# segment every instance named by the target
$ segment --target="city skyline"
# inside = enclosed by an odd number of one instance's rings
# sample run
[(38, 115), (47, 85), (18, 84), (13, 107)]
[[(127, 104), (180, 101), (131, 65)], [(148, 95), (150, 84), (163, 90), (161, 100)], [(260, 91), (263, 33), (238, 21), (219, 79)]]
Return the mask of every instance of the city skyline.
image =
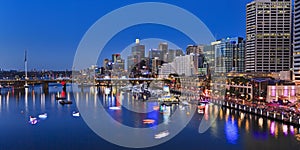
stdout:
[[(50, 1), (39, 2), (33, 3), (12, 1), (14, 2), (1, 2), (0, 19), (4, 23), (0, 25), (0, 49), (1, 53), (0, 58), (0, 68), (7, 70), (13, 69), (18, 70), (23, 70), (24, 52), (26, 49), (28, 52), (28, 69), (65, 70), (71, 68), (76, 49), (83, 35), (93, 23), (107, 13), (123, 6), (142, 1), (118, 2), (86, 2), (72, 1), (72, 6), (67, 2), (62, 2), (58, 3)], [(245, 19), (241, 20), (240, 18), (245, 18), (245, 12), (246, 4), (250, 1), (222, 1), (212, 6), (210, 1), (189, 1), (179, 2), (166, 0), (161, 2), (167, 3), (181, 7), (189, 11), (201, 19), (208, 27), (216, 38), (220, 38), (240, 36), (244, 38), (245, 32)], [(148, 24), (130, 27), (114, 37), (111, 41), (115, 43), (107, 46), (104, 50), (103, 54), (109, 56), (106, 52), (113, 53), (119, 53), (136, 38), (144, 39), (149, 38), (161, 38), (172, 42), (184, 50), (188, 44), (202, 44), (200, 43), (193, 43), (181, 33), (168, 27)], [(230, 18), (230, 22), (226, 21)]]

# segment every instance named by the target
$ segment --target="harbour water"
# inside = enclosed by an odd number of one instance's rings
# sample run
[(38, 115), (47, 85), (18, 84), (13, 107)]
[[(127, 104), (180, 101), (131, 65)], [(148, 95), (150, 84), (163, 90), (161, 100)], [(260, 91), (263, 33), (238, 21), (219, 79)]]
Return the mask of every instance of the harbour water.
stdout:
[[(191, 117), (191, 120), (185, 128), (169, 141), (153, 147), (149, 147), (149, 149), (250, 149), (300, 149), (300, 128), (257, 116), (248, 114), (211, 104), (206, 105), (204, 114), (200, 114), (196, 111), (193, 116), (191, 106), (174, 105), (163, 109), (168, 109), (171, 113), (163, 113), (159, 110), (153, 110), (158, 102), (145, 102), (136, 100), (128, 93), (122, 92), (116, 87), (112, 87), (109, 94), (105, 94), (105, 87), (98, 88), (92, 87), (85, 87), (81, 89), (71, 90), (71, 86), (67, 86), (66, 97), (74, 102), (70, 105), (61, 105), (55, 98), (56, 94), (61, 94), (62, 88), (60, 85), (53, 85), (49, 87), (49, 93), (44, 93), (41, 86), (30, 87), (27, 91), (15, 91), (8, 89), (2, 89), (0, 97), (0, 149), (87, 149), (91, 150), (96, 149), (129, 149), (111, 143), (99, 136), (90, 129), (83, 116), (75, 117), (71, 115), (75, 111), (79, 111), (80, 106), (90, 105), (94, 107), (91, 111), (95, 110), (93, 115), (97, 115), (97, 111), (102, 104), (106, 112), (115, 120), (129, 127), (142, 128), (152, 128), (155, 132), (157, 124), (164, 124), (167, 128), (173, 120), (170, 116), (174, 110), (179, 110), (179, 117), (184, 120), (187, 117)], [(204, 134), (197, 132), (202, 119), (209, 120), (213, 115), (216, 119)], [(151, 110), (149, 113), (133, 113), (129, 110), (133, 108), (142, 109), (147, 112)], [(33, 125), (29, 121), (29, 116), (37, 117), (37, 123)], [(154, 119), (155, 122), (151, 124), (145, 124), (142, 119)], [(47, 118), (43, 119), (39, 119), (37, 115), (47, 113)], [(152, 134), (148, 136), (157, 141), (164, 139), (156, 139)], [(109, 108), (121, 108), (114, 110)], [(115, 131), (107, 131), (113, 134)], [(173, 132), (169, 129), (171, 136)], [(126, 106), (126, 108), (119, 106), (121, 105)], [(131, 135), (127, 135), (129, 139)], [(101, 118), (97, 121), (102, 121)]]

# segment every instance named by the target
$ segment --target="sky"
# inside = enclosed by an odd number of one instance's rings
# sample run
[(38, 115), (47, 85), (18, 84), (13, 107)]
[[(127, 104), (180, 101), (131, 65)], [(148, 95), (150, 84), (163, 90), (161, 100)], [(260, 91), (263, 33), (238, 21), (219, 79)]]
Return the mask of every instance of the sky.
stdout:
[[(40, 70), (44, 69), (49, 70), (71, 70), (75, 54), (78, 46), (82, 38), (90, 27), (99, 19), (110, 12), (126, 5), (143, 2), (161, 2), (171, 4), (182, 8), (190, 12), (199, 18), (210, 30), (216, 39), (239, 36), (245, 38), (245, 28), (246, 14), (245, 10), (246, 4), (252, 0), (249, 0), (169, 0), (147, 1), (141, 0), (47, 0), (0, 0), (0, 68), (6, 70), (24, 70), (24, 51), (27, 50), (28, 68), (30, 70), (35, 69)], [(147, 24), (143, 25), (138, 25), (130, 27), (115, 35), (105, 46), (99, 56), (99, 62), (104, 58), (111, 58), (111, 53), (120, 53), (129, 45), (135, 42), (136, 38), (144, 39), (151, 38), (155, 38), (164, 39), (173, 43), (183, 50), (190, 44), (199, 44), (192, 41), (183, 34), (171, 28), (160, 25)], [(146, 47), (157, 48), (159, 43), (152, 45)], [(152, 11), (157, 11), (154, 7)]]

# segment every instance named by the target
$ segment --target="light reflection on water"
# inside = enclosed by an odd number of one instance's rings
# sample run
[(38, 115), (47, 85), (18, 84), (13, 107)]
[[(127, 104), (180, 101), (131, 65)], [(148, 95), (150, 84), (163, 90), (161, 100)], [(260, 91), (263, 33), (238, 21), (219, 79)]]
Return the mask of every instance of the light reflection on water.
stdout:
[[(220, 106), (208, 104), (205, 108), (204, 114), (195, 113), (193, 120), (191, 122), (197, 125), (192, 126), (192, 130), (198, 136), (194, 137), (200, 139), (203, 134), (197, 134), (197, 129), (199, 124), (202, 119), (208, 120), (212, 116), (218, 116), (216, 122), (214, 122), (205, 135), (209, 134), (207, 138), (216, 138), (220, 139), (224, 138), (227, 144), (234, 145), (247, 145), (246, 142), (251, 143), (255, 143), (259, 141), (265, 141), (271, 145), (278, 142), (278, 140), (291, 140), (288, 142), (294, 142), (300, 139), (300, 131), (298, 127), (291, 126), (256, 116), (237, 111), (218, 107)], [(175, 110), (179, 109), (180, 113), (180, 117), (188, 117), (190, 113), (190, 106), (183, 106), (161, 107), (157, 110), (153, 110), (154, 106), (158, 106), (158, 102), (142, 102), (135, 100), (131, 94), (119, 91), (116, 87), (112, 87), (111, 93), (107, 94), (100, 94), (104, 92), (104, 87), (98, 89), (94, 87), (87, 89), (81, 89), (73, 93), (68, 91), (66, 94), (68, 99), (74, 100), (76, 104), (80, 104), (79, 101), (85, 101), (84, 105), (93, 104), (94, 109), (100, 109), (101, 102), (107, 111), (116, 121), (134, 127), (153, 128), (154, 131), (158, 124), (162, 123), (167, 127), (171, 121), (170, 117)], [(23, 93), (19, 92), (12, 93), (14, 92), (9, 91), (0, 95), (0, 116), (3, 113), (19, 113), (24, 110), (24, 117), (26, 122), (29, 115), (43, 113), (47, 110), (51, 120), (52, 114), (50, 113), (57, 113), (61, 114), (65, 111), (71, 112), (76, 110), (76, 105), (71, 105), (63, 106), (59, 105), (55, 99), (56, 93), (61, 93), (61, 88), (50, 89), (49, 94), (42, 93), (41, 90), (33, 89), (35, 90), (29, 89)], [(143, 113), (132, 115), (128, 108), (133, 107), (131, 106), (138, 107), (149, 113)], [(143, 119), (154, 119), (154, 124), (143, 124)], [(121, 110), (109, 110), (110, 105), (118, 107), (124, 105), (127, 107), (121, 107)], [(297, 141), (296, 145), (300, 146)], [(186, 134), (184, 130), (182, 134)]]
[(236, 121), (231, 119), (232, 118), (229, 118), (233, 116), (227, 116), (229, 117), (227, 122), (226, 122), (224, 130), (225, 130), (226, 138), (228, 142), (228, 143), (232, 144), (236, 144), (239, 137), (239, 135), (237, 123)]

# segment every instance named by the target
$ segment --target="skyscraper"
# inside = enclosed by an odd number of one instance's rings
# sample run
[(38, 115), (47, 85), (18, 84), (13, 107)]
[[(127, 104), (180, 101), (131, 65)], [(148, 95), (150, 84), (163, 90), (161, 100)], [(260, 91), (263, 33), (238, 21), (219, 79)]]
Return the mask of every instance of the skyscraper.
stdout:
[(191, 55), (193, 57), (193, 61), (194, 65), (193, 65), (195, 69), (195, 74), (203, 74), (203, 70), (205, 70), (204, 65), (205, 61), (204, 50), (203, 52), (204, 46), (202, 45), (188, 45), (187, 50), (186, 48), (186, 53), (187, 55)]
[(245, 54), (245, 41), (240, 37), (237, 37), (233, 38), (228, 38), (219, 40), (215, 42), (212, 42), (211, 45), (213, 46), (215, 53), (215, 59), (213, 60), (216, 60), (215, 67), (215, 72), (223, 73), (232, 72), (230, 71), (240, 72), (244, 72), (245, 70), (245, 60), (244, 62)]
[(155, 59), (153, 58), (157, 57), (161, 60), (163, 60), (163, 51), (158, 49), (150, 49), (148, 55), (150, 59)]
[(207, 68), (207, 73), (214, 73), (215, 67), (215, 53), (214, 46), (212, 45), (205, 45), (203, 48), (205, 60), (207, 64), (205, 65), (207, 66), (203, 66)]
[(292, 13), (291, 0), (255, 0), (247, 4), (246, 11), (246, 56), (245, 60), (246, 64), (246, 71), (257, 72), (276, 72), (290, 70), (292, 57), (291, 56), (291, 27)]
[(180, 56), (184, 56), (184, 54), (182, 50), (180, 49), (174, 49), (176, 50), (172, 49), (169, 49), (167, 55), (167, 62), (169, 63), (173, 61), (176, 57)]
[(127, 61), (128, 59), (127, 64), (127, 70), (130, 71), (134, 68), (132, 67), (136, 67), (136, 69), (140, 69), (142, 67), (139, 65), (141, 61), (145, 59), (145, 45), (142, 45), (140, 44), (138, 39), (136, 39), (136, 43), (132, 48), (131, 50), (131, 54), (132, 55), (128, 56)]
[(166, 62), (167, 62), (167, 58), (168, 48), (168, 43), (164, 42), (163, 42), (159, 44), (158, 49), (159, 50), (161, 50), (163, 54), (163, 61)]
[(123, 71), (125, 67), (124, 64), (125, 66), (125, 62), (122, 58), (121, 60), (121, 55), (119, 54), (112, 54), (112, 62), (113, 68), (111, 68), (115, 71)]
[(293, 37), (294, 43), (293, 52), (294, 64), (293, 62), (294, 68), (294, 75), (296, 83), (298, 82), (299, 84), (300, 80), (300, 0), (295, 0), (294, 9), (294, 39)]

